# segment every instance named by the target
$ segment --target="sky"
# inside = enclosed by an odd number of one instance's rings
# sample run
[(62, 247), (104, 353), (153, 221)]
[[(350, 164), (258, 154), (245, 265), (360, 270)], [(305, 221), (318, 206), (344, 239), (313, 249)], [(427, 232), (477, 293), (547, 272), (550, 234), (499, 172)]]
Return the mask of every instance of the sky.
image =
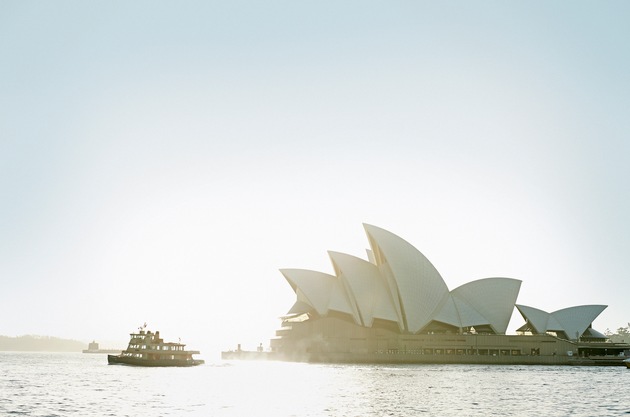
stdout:
[[(366, 258), (368, 243), (362, 223), (377, 225), (409, 241), (434, 264), (450, 289), (479, 278), (508, 277), (523, 280), (517, 303), (551, 311), (582, 304), (609, 305), (593, 324), (600, 331), (629, 325), (630, 261), (630, 34), (628, 2), (376, 1), (182, 1), (67, 1), (45, 2), (7, 0), (0, 3), (0, 335), (38, 334), (125, 346), (129, 334), (145, 322), (168, 340), (180, 339), (210, 356), (222, 349), (267, 345), (296, 297), (278, 269), (299, 267), (333, 274), (328, 249)], [(515, 313), (509, 329), (520, 327), (524, 320)]]

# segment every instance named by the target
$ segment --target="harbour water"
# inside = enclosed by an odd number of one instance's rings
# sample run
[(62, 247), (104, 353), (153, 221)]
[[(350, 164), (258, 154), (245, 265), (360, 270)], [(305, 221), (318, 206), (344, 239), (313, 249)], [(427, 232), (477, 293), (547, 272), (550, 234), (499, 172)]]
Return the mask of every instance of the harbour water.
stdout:
[(630, 415), (630, 397), (626, 388), (630, 385), (630, 370), (623, 367), (491, 366), (479, 365), (330, 365), (291, 363), (206, 360), (206, 365), (190, 368), (143, 368), (107, 365), (106, 355), (73, 353), (34, 353), (0, 352), (0, 416), (131, 416), (155, 417), (170, 416), (415, 416), (609, 416)]

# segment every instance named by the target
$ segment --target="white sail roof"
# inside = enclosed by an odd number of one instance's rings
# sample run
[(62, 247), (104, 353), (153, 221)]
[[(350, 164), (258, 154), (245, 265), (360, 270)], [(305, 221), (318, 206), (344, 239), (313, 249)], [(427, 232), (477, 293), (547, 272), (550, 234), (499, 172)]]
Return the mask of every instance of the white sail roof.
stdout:
[(443, 303), (437, 313), (432, 316), (432, 320), (437, 322), (444, 323), (460, 328), (462, 327), (461, 317), (459, 312), (459, 308), (456, 306), (455, 301), (452, 296), (449, 296)]
[(587, 305), (575, 306), (555, 311), (550, 313), (531, 307), (520, 305), (516, 305), (523, 318), (533, 326), (538, 333), (553, 332), (564, 332), (569, 339), (577, 339), (582, 336), (596, 318), (608, 306), (604, 305)]
[(297, 295), (297, 299), (295, 303), (287, 313), (288, 316), (298, 315), (311, 312), (315, 309), (312, 306), (306, 302), (302, 301), (303, 297), (300, 290)]
[[(486, 278), (467, 283), (459, 287), (452, 291), (453, 297), (457, 300), (464, 301), (477, 313), (485, 319), (485, 323), (477, 323), (477, 325), (486, 324), (492, 327), (495, 332), (502, 335), (506, 332), (520, 288), (521, 281), (509, 278)], [(461, 322), (469, 322), (471, 318), (462, 315)]]
[(360, 321), (364, 326), (371, 327), (375, 318), (397, 322), (398, 320), (394, 306), (393, 300), (386, 283), (375, 265), (369, 262), (351, 255), (329, 251), (329, 255), (340, 279), (347, 287), (351, 302), (356, 308)]
[(562, 326), (568, 337), (572, 339), (581, 337), (582, 335), (595, 319), (608, 306), (604, 305), (581, 305), (558, 310), (552, 313), (552, 315)]
[(349, 314), (352, 314), (352, 308), (347, 294), (339, 280), (336, 276), (331, 275), (316, 271), (300, 269), (282, 269), (282, 273), (290, 284), (298, 294), (298, 300), (312, 306), (318, 314), (325, 315), (331, 310)]
[(526, 321), (528, 321), (537, 333), (545, 333), (547, 330), (547, 325), (549, 318), (549, 313), (539, 309), (532, 307), (517, 304), (516, 307)]
[[(437, 322), (462, 329), (472, 326), (486, 326), (496, 333), (504, 334), (507, 329), (522, 282), (511, 278), (487, 278), (469, 282), (451, 291), (435, 268), (424, 255), (409, 243), (390, 232), (372, 225), (364, 224), (370, 247), (367, 252), (369, 260), (337, 252), (329, 252), (335, 275), (301, 269), (281, 269), (282, 273), (296, 293), (297, 300), (288, 314), (315, 312), (323, 317), (332, 311), (349, 314), (358, 325), (371, 327), (377, 319), (396, 322), (402, 332), (416, 333), (433, 328), (430, 323)], [(535, 331), (541, 333), (549, 331), (564, 332), (570, 337), (583, 333), (606, 306), (598, 305), (572, 307), (551, 313), (528, 306), (516, 305), (519, 311)]]
[(392, 233), (372, 225), (364, 224), (377, 265), (385, 265), (387, 271), (391, 273), (393, 280), (390, 284), (392, 293), (397, 295), (400, 301), (405, 323), (405, 329), (412, 333), (418, 332), (429, 323), (439, 306), (444, 303), (449, 294), (447, 286), (438, 272), (423, 254), (410, 244)]

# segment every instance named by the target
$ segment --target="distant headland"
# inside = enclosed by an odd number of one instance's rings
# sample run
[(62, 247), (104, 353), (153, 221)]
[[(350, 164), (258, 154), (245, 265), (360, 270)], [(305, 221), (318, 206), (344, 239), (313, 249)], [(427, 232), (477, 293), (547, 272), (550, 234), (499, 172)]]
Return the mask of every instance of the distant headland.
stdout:
[(37, 351), (60, 352), (80, 352), (86, 347), (86, 343), (80, 341), (46, 336), (30, 335), (26, 335), (14, 337), (0, 335), (0, 351)]

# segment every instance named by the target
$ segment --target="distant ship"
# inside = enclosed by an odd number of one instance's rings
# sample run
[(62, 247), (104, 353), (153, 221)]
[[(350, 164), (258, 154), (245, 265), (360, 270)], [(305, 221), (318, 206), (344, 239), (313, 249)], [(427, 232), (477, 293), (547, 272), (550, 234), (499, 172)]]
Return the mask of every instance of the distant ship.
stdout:
[(185, 350), (185, 344), (170, 342), (165, 342), (160, 337), (159, 330), (154, 333), (149, 330), (145, 331), (143, 327), (138, 332), (130, 334), (131, 337), (127, 349), (123, 351), (120, 355), (108, 355), (108, 364), (123, 364), (136, 366), (159, 367), (184, 367), (200, 365), (204, 363), (204, 360), (197, 359), (193, 359), (193, 354), (199, 354), (199, 351)]
[(280, 359), (275, 352), (265, 352), (261, 342), (256, 351), (252, 351), (242, 350), (241, 345), (242, 344), (238, 344), (236, 350), (222, 351), (221, 354), (221, 358), (224, 360), (257, 360), (276, 359)]
[(122, 351), (119, 349), (100, 349), (99, 347), (99, 343), (92, 341), (92, 342), (88, 344), (88, 349), (82, 350), (83, 353), (91, 353), (106, 354), (110, 354), (119, 353)]

